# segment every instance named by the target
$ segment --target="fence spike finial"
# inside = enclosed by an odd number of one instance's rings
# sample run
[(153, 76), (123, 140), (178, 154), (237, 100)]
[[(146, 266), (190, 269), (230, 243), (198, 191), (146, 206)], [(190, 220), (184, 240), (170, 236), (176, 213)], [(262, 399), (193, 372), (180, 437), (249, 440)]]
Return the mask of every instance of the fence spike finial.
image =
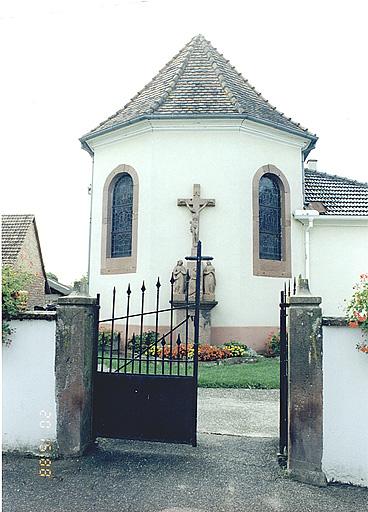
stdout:
[(146, 290), (145, 283), (144, 280), (141, 288), (141, 291), (144, 293)]

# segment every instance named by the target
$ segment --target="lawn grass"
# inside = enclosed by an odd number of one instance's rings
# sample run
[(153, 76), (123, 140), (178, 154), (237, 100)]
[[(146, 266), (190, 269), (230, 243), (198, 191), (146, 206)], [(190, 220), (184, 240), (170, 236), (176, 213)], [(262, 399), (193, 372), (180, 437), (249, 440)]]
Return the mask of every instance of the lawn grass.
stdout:
[[(218, 364), (199, 362), (198, 369), (198, 386), (204, 388), (237, 388), (260, 389), (279, 389), (279, 358), (261, 358), (255, 363), (227, 364)], [(170, 364), (165, 360), (162, 367), (162, 360), (158, 359), (155, 366), (151, 359), (148, 364), (149, 374), (170, 374)], [(171, 369), (172, 375), (178, 375), (178, 366), (177, 361), (173, 361)], [(184, 362), (180, 362), (179, 367), (179, 375), (186, 375), (186, 366)], [(147, 363), (145, 358), (142, 358), (141, 365), (141, 373), (146, 374)], [(188, 362), (187, 369), (187, 375), (191, 376), (193, 371), (192, 364)], [(130, 374), (132, 370), (131, 364), (128, 364), (125, 371), (123, 367), (121, 371)], [(134, 366), (134, 373), (138, 373), (139, 369), (139, 361), (135, 361)], [(117, 361), (115, 358), (112, 363), (112, 369), (114, 372), (117, 368)], [(124, 365), (124, 361), (120, 361), (120, 366)], [(109, 365), (107, 359), (105, 365)], [(156, 365), (156, 373), (154, 370)]]
[(246, 363), (230, 365), (221, 365), (209, 366), (204, 363), (199, 363), (199, 379), (198, 383), (199, 387), (208, 388), (237, 388), (260, 389), (279, 389), (279, 360), (272, 358), (262, 358), (256, 363)]

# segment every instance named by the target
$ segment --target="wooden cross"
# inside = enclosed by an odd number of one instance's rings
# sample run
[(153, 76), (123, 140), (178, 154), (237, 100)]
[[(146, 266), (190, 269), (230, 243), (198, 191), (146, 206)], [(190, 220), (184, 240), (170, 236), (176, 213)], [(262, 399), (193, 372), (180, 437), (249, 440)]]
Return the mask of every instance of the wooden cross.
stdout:
[(192, 234), (192, 249), (197, 247), (198, 242), (199, 238), (199, 215), (202, 210), (206, 207), (215, 207), (215, 199), (204, 199), (200, 197), (200, 184), (193, 184), (193, 197), (188, 199), (177, 199), (177, 206), (186, 206), (190, 211), (192, 215), (192, 218), (190, 222), (190, 231)]

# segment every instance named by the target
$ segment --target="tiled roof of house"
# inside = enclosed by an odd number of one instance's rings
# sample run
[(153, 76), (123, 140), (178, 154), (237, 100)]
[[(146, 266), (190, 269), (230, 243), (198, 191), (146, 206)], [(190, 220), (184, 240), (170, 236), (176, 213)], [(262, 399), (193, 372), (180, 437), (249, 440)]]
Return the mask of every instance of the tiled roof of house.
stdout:
[(274, 127), (308, 137), (314, 141), (317, 137), (279, 111), (268, 102), (201, 34), (191, 40), (149, 83), (120, 110), (103, 122), (96, 128), (81, 138), (82, 142), (95, 135), (106, 130), (110, 130), (146, 118), (174, 118), (210, 116), (214, 118), (219, 117), (233, 117), (246, 118), (268, 124)]
[(23, 244), (29, 228), (34, 220), (34, 215), (2, 215), (2, 264), (11, 264), (11, 265), (15, 263), (20, 250)]
[(346, 178), (328, 174), (314, 170), (305, 169), (304, 173), (305, 177), (305, 203), (307, 207), (310, 202), (319, 202), (323, 204), (326, 210), (325, 215), (363, 216), (368, 216), (368, 183), (363, 183)]

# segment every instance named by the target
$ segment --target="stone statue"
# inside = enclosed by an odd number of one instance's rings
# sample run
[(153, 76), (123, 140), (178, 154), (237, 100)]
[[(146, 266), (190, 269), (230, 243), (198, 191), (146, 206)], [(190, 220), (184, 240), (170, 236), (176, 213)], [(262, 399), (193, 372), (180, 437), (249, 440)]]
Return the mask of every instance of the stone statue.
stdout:
[(196, 277), (197, 273), (196, 271), (196, 267), (195, 265), (190, 269), (189, 278), (190, 276), (189, 285), (189, 290), (188, 294), (192, 299), (195, 298), (196, 286)]
[(214, 296), (215, 294), (216, 280), (215, 273), (215, 269), (212, 264), (209, 260), (203, 270), (203, 290), (205, 295), (210, 295)]
[(174, 285), (173, 286), (173, 293), (176, 295), (182, 295), (185, 293), (186, 275), (187, 272), (182, 260), (179, 260), (173, 270)]

